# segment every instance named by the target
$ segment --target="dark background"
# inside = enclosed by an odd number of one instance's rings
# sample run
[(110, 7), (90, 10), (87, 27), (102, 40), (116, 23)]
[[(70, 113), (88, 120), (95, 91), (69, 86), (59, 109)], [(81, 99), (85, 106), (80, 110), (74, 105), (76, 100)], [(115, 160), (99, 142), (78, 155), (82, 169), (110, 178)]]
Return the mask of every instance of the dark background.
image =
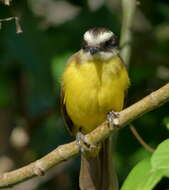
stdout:
[[(0, 34), (0, 173), (20, 167), (43, 156), (61, 144), (69, 142), (72, 140), (64, 125), (60, 110), (59, 100), (60, 94), (60, 77), (68, 57), (80, 48), (81, 39), (85, 31), (92, 27), (101, 26), (105, 26), (109, 28), (119, 36), (121, 25), (122, 13), (120, 1), (116, 0), (79, 1), (75, 0), (64, 1), (50, 0), (29, 0), (25, 1), (13, 0), (9, 7), (0, 2), (0, 18), (5, 18), (17, 15), (21, 18), (22, 34), (16, 34), (15, 25), (15, 21), (3, 22)], [(132, 104), (151, 92), (157, 89), (169, 81), (169, 2), (166, 0), (141, 0), (137, 8), (133, 26), (132, 54), (129, 69), (129, 73), (131, 80), (131, 85), (128, 95), (128, 105)], [(79, 158), (74, 158), (70, 162), (66, 162), (50, 171), (45, 175), (49, 178), (41, 177), (37, 183), (29, 180), (29, 185), (32, 184), (36, 187), (24, 185), (20, 189), (29, 190), (33, 189), (44, 190), (54, 189), (61, 190), (74, 190), (78, 189)], [(121, 185), (133, 166), (139, 161), (151, 154), (141, 146), (131, 133), (127, 126), (125, 129), (121, 130), (118, 139), (115, 158), (120, 183)], [(147, 143), (155, 148), (159, 143), (168, 137), (169, 119), (169, 104), (166, 104), (162, 107), (149, 113), (138, 119), (133, 123), (141, 135)], [(167, 179), (163, 179), (156, 188), (160, 190), (169, 187), (169, 183)]]

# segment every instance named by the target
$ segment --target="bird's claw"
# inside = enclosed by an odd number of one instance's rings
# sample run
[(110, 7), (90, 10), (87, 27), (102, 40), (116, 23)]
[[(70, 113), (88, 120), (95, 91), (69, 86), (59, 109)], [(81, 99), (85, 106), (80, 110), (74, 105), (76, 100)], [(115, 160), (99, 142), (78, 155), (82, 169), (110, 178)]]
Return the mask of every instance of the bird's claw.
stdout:
[(93, 145), (86, 141), (85, 136), (82, 134), (84, 133), (78, 132), (76, 136), (76, 141), (80, 151), (83, 153), (87, 151), (92, 151), (92, 150), (95, 145)]
[(95, 157), (98, 153), (100, 150), (101, 146), (99, 145), (95, 145), (90, 143), (86, 141), (85, 136), (80, 132), (78, 132), (76, 136), (76, 141), (78, 146), (81, 153), (88, 157)]
[(110, 111), (109, 113), (108, 111), (107, 117), (107, 121), (109, 126), (113, 129), (115, 128), (113, 127), (118, 127), (119, 125), (119, 114), (120, 116), (119, 112)]

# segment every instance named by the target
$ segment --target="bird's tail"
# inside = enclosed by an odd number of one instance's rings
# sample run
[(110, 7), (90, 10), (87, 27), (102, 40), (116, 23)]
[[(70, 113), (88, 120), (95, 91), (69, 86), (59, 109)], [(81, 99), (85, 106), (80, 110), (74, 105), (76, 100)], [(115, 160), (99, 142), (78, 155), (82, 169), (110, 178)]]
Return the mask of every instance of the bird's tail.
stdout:
[(118, 182), (115, 170), (113, 161), (112, 148), (112, 137), (107, 138), (102, 144), (102, 147), (97, 157), (92, 158), (88, 158), (83, 155), (81, 155), (81, 165), (79, 182), (80, 184), (80, 189), (83, 190), (118, 190)]

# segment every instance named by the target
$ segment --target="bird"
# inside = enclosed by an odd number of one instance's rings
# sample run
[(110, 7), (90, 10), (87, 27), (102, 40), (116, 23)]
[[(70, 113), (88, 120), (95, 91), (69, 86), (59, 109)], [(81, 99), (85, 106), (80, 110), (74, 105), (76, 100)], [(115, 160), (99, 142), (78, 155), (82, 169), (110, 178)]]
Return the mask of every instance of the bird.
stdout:
[[(72, 136), (76, 137), (78, 142), (83, 139), (84, 135), (89, 133), (102, 123), (104, 121), (122, 110), (124, 105), (125, 96), (130, 84), (130, 80), (128, 74), (126, 66), (119, 53), (119, 44), (117, 36), (109, 29), (104, 27), (96, 27), (88, 30), (84, 33), (80, 50), (73, 54), (68, 60), (61, 78), (61, 104), (62, 112), (68, 128)], [(114, 171), (113, 155), (112, 150), (112, 135), (101, 143), (96, 154), (89, 156), (86, 154), (81, 153), (81, 164), (79, 181), (80, 189), (83, 190), (117, 190), (118, 186), (117, 177)]]

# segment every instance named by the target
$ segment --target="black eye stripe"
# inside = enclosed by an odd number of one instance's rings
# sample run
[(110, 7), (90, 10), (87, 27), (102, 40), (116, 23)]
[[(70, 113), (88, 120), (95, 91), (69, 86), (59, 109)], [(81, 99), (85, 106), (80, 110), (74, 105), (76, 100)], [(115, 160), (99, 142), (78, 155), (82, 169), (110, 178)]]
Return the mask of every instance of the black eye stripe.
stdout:
[(113, 42), (113, 39), (111, 39), (105, 42), (104, 43), (103, 45), (106, 46), (112, 46)]
[[(117, 37), (113, 35), (110, 39), (99, 44), (97, 46), (100, 50), (101, 51), (109, 51), (113, 48), (118, 48), (119, 46), (118, 38)], [(84, 51), (88, 52), (89, 50), (92, 46), (89, 45), (87, 41), (83, 39), (81, 46), (81, 47)]]
[(106, 49), (106, 48), (117, 47), (118, 47), (119, 43), (118, 44), (118, 40), (116, 36), (113, 36), (113, 37), (106, 41), (101, 44), (102, 47)]

